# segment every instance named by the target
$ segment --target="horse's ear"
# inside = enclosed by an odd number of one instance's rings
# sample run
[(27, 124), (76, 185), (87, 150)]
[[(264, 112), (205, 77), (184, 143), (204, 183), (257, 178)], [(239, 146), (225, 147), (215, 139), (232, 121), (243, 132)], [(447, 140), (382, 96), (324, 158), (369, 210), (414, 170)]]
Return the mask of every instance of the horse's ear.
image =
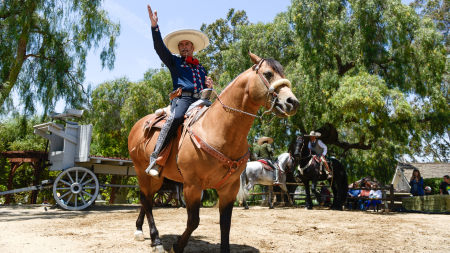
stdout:
[(251, 59), (254, 64), (258, 64), (261, 60), (261, 58), (254, 54), (249, 51), (248, 52)]

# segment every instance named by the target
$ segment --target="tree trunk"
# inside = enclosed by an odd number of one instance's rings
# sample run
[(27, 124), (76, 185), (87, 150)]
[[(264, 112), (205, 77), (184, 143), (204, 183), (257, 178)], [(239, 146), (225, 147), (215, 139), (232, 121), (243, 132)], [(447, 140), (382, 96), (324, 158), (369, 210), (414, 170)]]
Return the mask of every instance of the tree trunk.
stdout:
[(35, 4), (33, 3), (30, 7), (27, 17), (25, 18), (28, 22), (23, 25), (20, 37), (18, 42), (18, 46), (15, 59), (11, 67), (10, 71), (5, 79), (5, 81), (0, 90), (0, 106), (2, 106), (4, 102), (9, 96), (11, 91), (15, 84), (17, 80), (24, 62), (26, 58), (26, 52), (29, 39), (30, 30), (33, 20), (32, 16), (35, 10)]

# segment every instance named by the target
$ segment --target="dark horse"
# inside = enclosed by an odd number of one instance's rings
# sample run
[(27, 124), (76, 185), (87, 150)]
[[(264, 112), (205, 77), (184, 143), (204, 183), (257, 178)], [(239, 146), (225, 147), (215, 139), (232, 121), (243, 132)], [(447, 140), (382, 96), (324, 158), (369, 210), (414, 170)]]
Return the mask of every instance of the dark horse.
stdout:
[[(342, 210), (343, 206), (346, 202), (348, 189), (347, 176), (344, 166), (336, 159), (332, 158), (331, 161), (333, 165), (329, 168), (333, 170), (334, 178), (329, 180), (333, 194), (333, 203), (330, 209), (337, 210)], [(296, 177), (302, 181), (304, 185), (307, 199), (305, 205), (307, 209), (312, 209), (313, 205), (311, 199), (309, 187), (309, 182), (312, 181), (311, 189), (319, 203), (323, 204), (324, 199), (320, 193), (316, 189), (318, 181), (323, 181), (327, 180), (327, 175), (324, 171), (320, 175), (319, 170), (320, 165), (317, 161), (310, 164), (308, 168), (303, 171), (303, 176), (300, 172)], [(309, 137), (301, 136), (291, 143), (289, 149), (289, 153), (295, 158), (295, 169), (298, 165), (302, 168), (308, 165), (310, 161), (313, 157), (309, 149), (308, 150)]]

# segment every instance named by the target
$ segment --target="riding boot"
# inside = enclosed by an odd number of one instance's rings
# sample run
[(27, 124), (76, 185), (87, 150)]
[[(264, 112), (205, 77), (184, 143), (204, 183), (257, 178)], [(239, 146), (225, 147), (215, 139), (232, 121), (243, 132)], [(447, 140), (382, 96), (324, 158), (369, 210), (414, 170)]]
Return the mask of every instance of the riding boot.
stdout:
[(159, 178), (159, 170), (161, 166), (155, 163), (158, 157), (158, 156), (163, 149), (168, 143), (168, 139), (169, 141), (172, 136), (167, 136), (172, 125), (175, 115), (175, 111), (173, 111), (170, 115), (163, 127), (158, 137), (157, 142), (155, 146), (154, 151), (151, 155), (149, 165), (145, 172), (151, 176), (156, 177), (154, 178)]
[(272, 184), (276, 185), (279, 185), (280, 184), (279, 179), (279, 166), (278, 168), (277, 164), (275, 164), (271, 163), (275, 166), (272, 166), (275, 168), (273, 173), (274, 173), (273, 179), (274, 177), (274, 183)]

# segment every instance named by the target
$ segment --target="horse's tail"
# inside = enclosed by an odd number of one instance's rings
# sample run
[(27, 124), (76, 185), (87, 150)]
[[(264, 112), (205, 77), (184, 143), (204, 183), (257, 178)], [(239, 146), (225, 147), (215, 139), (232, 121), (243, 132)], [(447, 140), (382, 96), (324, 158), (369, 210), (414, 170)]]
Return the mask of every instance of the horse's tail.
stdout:
[(239, 191), (237, 195), (237, 199), (238, 201), (242, 201), (246, 200), (249, 195), (249, 192), (247, 190), (245, 186), (246, 184), (246, 170), (245, 168), (240, 177), (240, 187)]

